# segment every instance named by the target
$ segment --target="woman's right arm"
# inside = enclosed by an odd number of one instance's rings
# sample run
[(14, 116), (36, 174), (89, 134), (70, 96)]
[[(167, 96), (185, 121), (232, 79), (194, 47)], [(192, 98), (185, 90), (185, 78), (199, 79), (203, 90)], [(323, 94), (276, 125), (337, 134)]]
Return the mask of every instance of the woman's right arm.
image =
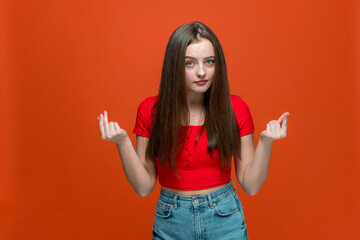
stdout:
[(108, 116), (106, 111), (104, 111), (104, 115), (101, 114), (98, 118), (99, 122), (99, 126), (100, 134), (102, 139), (115, 142), (121, 159), (125, 175), (128, 181), (135, 191), (139, 196), (144, 197), (151, 193), (156, 183), (157, 177), (156, 170), (154, 162), (145, 158), (146, 147), (148, 142), (148, 138), (137, 136), (136, 151), (135, 151), (128, 135), (125, 130), (120, 128), (117, 122), (108, 122)]

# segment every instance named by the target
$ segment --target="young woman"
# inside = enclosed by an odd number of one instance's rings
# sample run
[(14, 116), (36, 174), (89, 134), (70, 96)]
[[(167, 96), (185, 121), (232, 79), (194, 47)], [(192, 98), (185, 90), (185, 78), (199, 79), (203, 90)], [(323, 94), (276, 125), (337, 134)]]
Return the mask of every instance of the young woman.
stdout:
[(230, 170), (233, 156), (237, 180), (246, 193), (254, 195), (258, 192), (268, 175), (270, 158), (273, 141), (286, 137), (288, 113), (284, 113), (279, 119), (270, 121), (261, 135), (255, 151), (253, 133), (254, 129), (252, 117), (246, 103), (239, 97), (230, 95), (225, 59), (222, 48), (215, 34), (206, 26), (198, 21), (180, 26), (171, 36), (166, 49), (159, 92), (158, 96), (146, 98), (139, 106), (134, 132), (137, 136), (136, 151), (134, 149), (126, 131), (120, 128), (117, 122), (108, 122), (108, 116), (106, 111), (98, 117), (101, 139), (115, 142), (119, 152), (127, 179), (138, 195), (145, 197), (152, 191), (158, 178), (162, 189), (156, 206), (153, 230), (153, 239), (248, 239), (242, 205), (230, 178)]

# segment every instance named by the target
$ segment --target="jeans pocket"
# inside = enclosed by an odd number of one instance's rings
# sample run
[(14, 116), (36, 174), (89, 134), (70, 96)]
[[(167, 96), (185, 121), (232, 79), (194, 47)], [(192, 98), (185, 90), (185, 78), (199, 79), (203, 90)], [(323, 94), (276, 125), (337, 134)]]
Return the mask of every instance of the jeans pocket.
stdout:
[(240, 211), (240, 209), (236, 200), (233, 195), (229, 195), (227, 198), (223, 199), (219, 202), (218, 203), (214, 203), (214, 209), (216, 214), (222, 217), (224, 217), (232, 215)]
[(165, 203), (159, 200), (156, 205), (155, 214), (155, 216), (161, 218), (165, 219), (170, 217), (172, 209), (172, 205), (167, 203)]

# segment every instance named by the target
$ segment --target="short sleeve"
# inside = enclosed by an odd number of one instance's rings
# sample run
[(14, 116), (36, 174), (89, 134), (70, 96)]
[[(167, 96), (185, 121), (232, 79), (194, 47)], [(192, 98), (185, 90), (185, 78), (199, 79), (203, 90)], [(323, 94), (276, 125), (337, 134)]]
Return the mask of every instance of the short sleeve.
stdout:
[(150, 137), (150, 130), (152, 122), (152, 114), (151, 116), (152, 109), (156, 101), (157, 97), (150, 97), (146, 99), (139, 105), (137, 112), (136, 120), (134, 130), (133, 128), (133, 133), (137, 135), (139, 135), (148, 138)]
[(250, 110), (247, 105), (240, 97), (236, 96), (231, 96), (232, 101), (233, 105), (233, 109), (236, 117), (241, 137), (249, 134), (255, 131), (254, 126), (254, 125)]

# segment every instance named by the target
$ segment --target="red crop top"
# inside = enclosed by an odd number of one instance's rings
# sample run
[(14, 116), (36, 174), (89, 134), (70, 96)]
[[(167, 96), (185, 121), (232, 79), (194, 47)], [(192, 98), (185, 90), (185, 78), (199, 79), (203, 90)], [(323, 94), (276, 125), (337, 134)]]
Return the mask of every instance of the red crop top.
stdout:
[[(207, 151), (207, 139), (206, 130), (205, 128), (197, 143), (195, 142), (196, 138), (199, 133), (202, 126), (194, 126), (190, 125), (188, 129), (185, 144), (179, 154), (176, 167), (180, 178), (176, 176), (172, 170), (168, 161), (163, 169), (158, 160), (156, 164), (157, 173), (160, 185), (168, 188), (180, 190), (200, 190), (219, 186), (230, 182), (230, 169), (226, 170), (221, 170), (221, 161), (218, 150), (214, 150), (212, 159)], [(138, 109), (135, 127), (133, 133), (144, 137), (149, 138), (151, 124), (152, 122), (151, 115), (151, 111), (157, 99), (157, 96), (146, 98), (141, 104)], [(231, 96), (234, 111), (240, 131), (240, 136), (244, 136), (254, 131), (254, 126), (250, 111), (247, 105), (240, 97), (235, 96)], [(182, 126), (181, 130), (183, 134), (186, 127)]]

